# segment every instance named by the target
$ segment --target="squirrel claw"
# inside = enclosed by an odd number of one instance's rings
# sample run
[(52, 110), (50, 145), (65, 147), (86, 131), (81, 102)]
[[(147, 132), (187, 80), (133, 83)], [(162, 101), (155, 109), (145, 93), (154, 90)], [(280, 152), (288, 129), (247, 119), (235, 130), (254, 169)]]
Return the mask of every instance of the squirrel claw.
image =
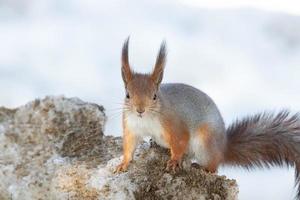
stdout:
[(181, 169), (180, 162), (177, 160), (169, 160), (167, 163), (166, 171), (171, 171), (171, 170), (175, 173)]
[(203, 169), (203, 167), (199, 165), (200, 164), (193, 162), (195, 163), (191, 163), (191, 167), (197, 169)]
[(151, 137), (150, 142), (150, 148), (154, 148), (158, 147), (158, 145)]
[(123, 162), (117, 166), (113, 173), (118, 173), (127, 171), (128, 165), (128, 163), (123, 163)]

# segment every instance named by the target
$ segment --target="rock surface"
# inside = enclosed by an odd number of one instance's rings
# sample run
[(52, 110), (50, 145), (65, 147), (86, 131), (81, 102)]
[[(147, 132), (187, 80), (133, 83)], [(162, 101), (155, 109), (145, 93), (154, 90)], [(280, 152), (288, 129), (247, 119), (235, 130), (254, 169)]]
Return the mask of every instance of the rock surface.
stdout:
[(217, 200), (230, 199), (237, 199), (238, 189), (235, 180), (229, 180), (224, 177), (206, 173), (201, 170), (192, 168), (186, 163), (183, 170), (175, 174), (165, 172), (164, 168), (169, 156), (167, 150), (157, 147), (151, 147), (146, 143), (142, 144), (136, 151), (135, 160), (130, 166), (128, 172), (114, 175), (113, 170), (121, 160), (121, 145), (122, 141), (121, 137), (103, 136), (103, 130), (106, 120), (103, 106), (84, 102), (76, 98), (54, 97), (47, 97), (42, 100), (36, 100), (16, 109), (0, 108), (0, 200), (58, 199), (62, 200), (72, 199), (76, 200), (83, 199), (91, 200), (98, 199), (209, 199)]

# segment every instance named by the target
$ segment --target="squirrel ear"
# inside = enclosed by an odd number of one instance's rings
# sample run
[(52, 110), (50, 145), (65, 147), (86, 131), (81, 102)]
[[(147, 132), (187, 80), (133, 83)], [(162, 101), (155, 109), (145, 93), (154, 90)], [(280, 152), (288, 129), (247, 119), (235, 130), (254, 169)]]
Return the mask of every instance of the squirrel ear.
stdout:
[(161, 82), (163, 78), (163, 74), (165, 66), (166, 60), (166, 43), (164, 40), (161, 44), (159, 52), (156, 59), (156, 63), (153, 71), (151, 75), (151, 77), (156, 84), (159, 85)]
[(122, 52), (122, 56), (121, 60), (122, 64), (122, 69), (121, 67), (123, 82), (124, 80), (125, 85), (127, 85), (127, 83), (131, 80), (132, 76), (132, 72), (130, 68), (128, 56), (128, 52), (129, 36), (125, 41), (123, 45)]

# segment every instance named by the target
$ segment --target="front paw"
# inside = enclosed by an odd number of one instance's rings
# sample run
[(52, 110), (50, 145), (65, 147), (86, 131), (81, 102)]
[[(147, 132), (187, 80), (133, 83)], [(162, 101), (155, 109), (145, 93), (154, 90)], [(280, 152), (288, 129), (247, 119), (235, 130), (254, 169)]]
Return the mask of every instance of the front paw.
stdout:
[(156, 148), (160, 146), (151, 138), (149, 142), (150, 144), (150, 148)]
[(180, 161), (176, 160), (170, 160), (167, 162), (166, 171), (171, 171), (171, 170), (175, 173), (181, 169), (181, 165)]
[(118, 165), (114, 171), (114, 173), (118, 173), (127, 171), (128, 167), (128, 164), (130, 163), (126, 162), (122, 162), (122, 163)]

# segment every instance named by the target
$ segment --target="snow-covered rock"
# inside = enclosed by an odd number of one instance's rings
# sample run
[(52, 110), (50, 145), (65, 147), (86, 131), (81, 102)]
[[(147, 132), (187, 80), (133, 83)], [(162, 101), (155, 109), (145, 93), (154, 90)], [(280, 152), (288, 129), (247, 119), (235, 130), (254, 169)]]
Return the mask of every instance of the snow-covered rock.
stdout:
[(86, 103), (76, 98), (54, 97), (47, 97), (41, 100), (36, 100), (16, 109), (0, 108), (0, 199), (26, 200), (37, 199), (155, 199), (236, 199), (238, 191), (235, 180), (229, 180), (224, 177), (206, 173), (201, 170), (188, 167), (176, 174), (168, 173), (163, 169), (168, 158), (168, 151), (158, 147), (150, 147), (146, 142), (138, 148), (135, 156), (135, 160), (130, 166), (128, 172), (117, 174), (112, 173), (121, 160), (121, 147), (122, 139), (118, 137), (104, 136), (103, 131), (106, 119), (103, 107), (90, 103)]

